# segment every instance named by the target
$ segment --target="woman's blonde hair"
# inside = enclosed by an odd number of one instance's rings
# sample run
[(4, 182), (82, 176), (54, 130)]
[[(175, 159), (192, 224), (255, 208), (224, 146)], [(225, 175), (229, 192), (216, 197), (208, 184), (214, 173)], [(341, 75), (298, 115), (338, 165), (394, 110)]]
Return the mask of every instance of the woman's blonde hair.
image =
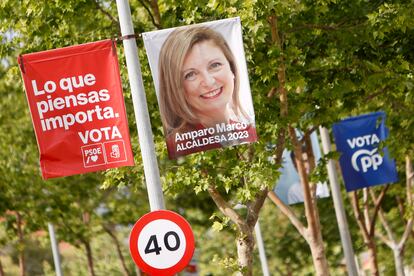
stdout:
[(185, 57), (195, 44), (206, 41), (213, 41), (222, 51), (229, 63), (231, 70), (234, 75), (234, 87), (232, 103), (234, 111), (237, 116), (242, 115), (246, 117), (245, 113), (241, 107), (239, 99), (239, 74), (234, 56), (222, 35), (208, 27), (193, 26), (189, 27), (178, 28), (171, 33), (166, 40), (161, 48), (159, 60), (159, 102), (162, 119), (167, 136), (168, 135), (177, 131), (184, 130), (191, 125), (196, 125), (200, 123), (196, 115), (189, 105), (185, 97), (183, 84), (182, 69)]

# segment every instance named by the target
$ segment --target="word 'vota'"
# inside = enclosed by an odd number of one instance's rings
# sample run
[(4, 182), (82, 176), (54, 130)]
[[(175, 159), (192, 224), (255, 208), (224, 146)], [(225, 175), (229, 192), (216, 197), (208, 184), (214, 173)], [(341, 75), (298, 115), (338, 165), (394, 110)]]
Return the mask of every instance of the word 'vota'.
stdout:
[(349, 146), (353, 149), (356, 147), (363, 147), (366, 145), (373, 145), (379, 143), (380, 141), (377, 135), (375, 134), (370, 134), (362, 136), (351, 138), (353, 139), (347, 139), (347, 142)]
[(121, 133), (117, 126), (112, 126), (114, 127), (103, 127), (99, 129), (94, 129), (83, 131), (84, 132), (80, 131), (79, 130), (78, 135), (84, 144), (87, 144), (91, 142), (99, 142), (102, 140), (113, 140), (118, 138), (121, 139), (123, 138)]

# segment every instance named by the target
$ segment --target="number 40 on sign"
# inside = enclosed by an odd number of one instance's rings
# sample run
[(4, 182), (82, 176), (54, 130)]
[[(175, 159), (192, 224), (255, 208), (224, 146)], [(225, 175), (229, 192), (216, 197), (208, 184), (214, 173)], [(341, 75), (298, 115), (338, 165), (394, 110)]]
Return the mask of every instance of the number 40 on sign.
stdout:
[(130, 252), (133, 259), (137, 266), (145, 272), (153, 276), (163, 275), (166, 276), (173, 275), (183, 270), (191, 260), (195, 248), (193, 232), (188, 222), (181, 216), (171, 211), (163, 210), (158, 210), (145, 215), (138, 220), (131, 231), (130, 238)]

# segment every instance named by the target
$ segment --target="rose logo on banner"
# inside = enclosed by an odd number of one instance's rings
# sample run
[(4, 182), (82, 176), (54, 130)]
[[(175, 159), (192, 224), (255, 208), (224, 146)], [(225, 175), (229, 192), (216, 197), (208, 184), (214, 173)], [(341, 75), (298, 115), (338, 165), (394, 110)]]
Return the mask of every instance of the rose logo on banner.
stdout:
[(385, 112), (377, 112), (346, 119), (333, 125), (333, 132), (338, 151), (341, 152), (340, 163), (347, 191), (350, 191), (375, 185), (396, 182), (398, 179), (394, 160), (389, 158), (387, 148), (383, 148), (381, 152), (378, 148), (381, 141), (385, 140), (388, 134), (385, 125)]
[(96, 42), (24, 55), (19, 57), (19, 61), (40, 153), (40, 162), (43, 179), (89, 172), (134, 164), (130, 142), (115, 45), (110, 39)]

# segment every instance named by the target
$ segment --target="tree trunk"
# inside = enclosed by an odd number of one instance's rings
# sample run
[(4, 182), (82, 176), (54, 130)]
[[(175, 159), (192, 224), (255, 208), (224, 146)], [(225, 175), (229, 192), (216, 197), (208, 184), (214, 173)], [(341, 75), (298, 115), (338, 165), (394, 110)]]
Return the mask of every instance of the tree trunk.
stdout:
[(324, 246), (321, 236), (320, 237), (316, 237), (316, 239), (310, 238), (312, 239), (308, 242), (310, 247), (313, 262), (316, 274), (316, 275), (325, 276), (330, 275), (329, 268), (325, 253)]
[(0, 260), (0, 276), (5, 276), (2, 264), (1, 259)]
[(388, 238), (387, 238), (381, 234), (377, 235), (393, 252), (395, 266), (396, 274), (398, 276), (405, 276), (404, 267), (404, 248), (408, 238), (413, 226), (414, 222), (413, 218), (410, 218), (407, 222), (404, 232), (399, 242), (395, 239), (395, 235), (392, 231), (390, 226), (386, 220), (385, 216), (380, 208), (379, 213), (379, 217), (382, 224), (387, 234)]
[[(309, 177), (305, 169), (302, 156), (302, 148), (296, 136), (294, 128), (288, 124), (288, 132), (294, 146), (294, 150), (295, 154), (298, 159), (297, 165), (304, 196), (304, 200), (306, 220), (308, 224), (308, 228), (305, 227), (291, 210), (275, 195), (273, 191), (269, 193), (269, 196), (289, 219), (304, 238), (310, 246), (315, 268), (317, 275), (330, 276), (323, 243), (316, 201), (314, 194), (310, 189), (309, 182)], [(281, 53), (277, 70), (277, 78), (279, 82), (279, 86), (277, 90), (279, 93), (279, 99), (281, 104), (280, 111), (280, 116), (285, 119), (288, 114), (288, 103), (287, 90), (285, 86), (286, 82), (286, 70), (284, 56)], [(274, 10), (268, 19), (270, 26), (272, 43), (283, 53), (283, 43), (278, 31), (278, 19)], [(279, 148), (282, 153), (284, 146), (284, 137), (278, 136), (281, 137)], [(309, 154), (313, 162), (313, 153)], [(307, 136), (308, 143), (310, 146), (310, 140)], [(312, 168), (315, 164), (311, 162)]]
[(252, 276), (253, 259), (254, 239), (252, 229), (251, 229), (250, 233), (242, 233), (242, 236), (237, 239), (238, 264), (241, 271), (242, 272), (238, 274), (240, 275), (247, 276)]
[[(315, 194), (311, 191), (308, 172), (305, 167), (305, 162), (303, 159), (303, 151), (301, 142), (298, 139), (295, 131), (293, 127), (289, 126), (288, 130), (292, 142), (295, 155), (295, 161), (297, 165), (297, 169), (299, 176), (303, 192), (306, 220), (308, 224), (307, 232), (305, 237), (310, 247), (315, 269), (317, 275), (325, 276), (330, 274), (324, 248), (321, 231), (318, 211), (316, 201)], [(314, 165), (313, 163), (310, 167), (311, 169)]]
[(399, 249), (401, 248), (395, 247), (397, 248), (393, 248), (393, 253), (395, 265), (396, 275), (399, 276), (405, 276), (403, 261), (403, 250)]
[(221, 195), (213, 185), (210, 185), (207, 190), (215, 203), (222, 213), (231, 219), (238, 227), (238, 237), (236, 240), (237, 246), (239, 271), (236, 275), (252, 276), (253, 270), (253, 255), (254, 241), (253, 230), (258, 218), (259, 212), (268, 194), (268, 189), (263, 190), (259, 193), (254, 201), (248, 203), (246, 207), (248, 212), (246, 219), (245, 219), (236, 212), (227, 201), (225, 201)]
[(136, 276), (142, 276), (140, 270), (137, 266), (135, 266), (135, 270)]
[[(307, 220), (309, 225), (307, 229), (305, 227), (288, 206), (283, 203), (277, 196), (273, 191), (268, 192), (268, 196), (279, 208), (288, 218), (308, 244), (310, 248), (312, 256), (315, 269), (317, 275), (324, 275), (322, 276), (330, 275), (328, 263), (326, 257), (322, 238), (320, 230), (320, 223), (311, 223)], [(289, 271), (287, 275), (291, 275)], [(314, 211), (318, 211), (315, 208)]]
[(370, 272), (371, 270), (371, 275), (380, 276), (379, 271), (377, 259), (377, 254), (375, 242), (372, 238), (367, 244), (368, 250), (369, 266)]
[(95, 276), (94, 267), (92, 252), (91, 247), (89, 241), (83, 241), (83, 243), (85, 247), (87, 258), (88, 267), (89, 275), (91, 276)]
[(380, 195), (376, 197), (372, 190), (370, 192), (374, 207), (373, 213), (370, 217), (369, 211), (368, 196), (368, 188), (364, 188), (363, 192), (363, 196), (364, 212), (360, 209), (358, 196), (357, 191), (352, 192), (351, 198), (354, 214), (366, 246), (368, 251), (368, 256), (369, 268), (371, 272), (371, 275), (379, 275), (378, 263), (377, 256), (376, 246), (374, 238), (375, 234), (375, 225), (377, 217), (380, 212), (380, 206), (383, 199), (388, 189), (389, 185), (386, 185), (381, 191)]
[(20, 276), (25, 276), (25, 272), (26, 268), (24, 252), (24, 236), (22, 228), (22, 220), (21, 216), (19, 212), (16, 212), (16, 218), (18, 235), (19, 245), (19, 262)]
[(107, 227), (104, 226), (104, 230), (107, 232), (114, 242), (116, 247), (117, 253), (123, 270), (123, 274), (126, 276), (127, 276), (131, 275), (126, 265), (124, 257), (122, 253), (121, 247), (117, 237), (116, 236), (116, 235), (112, 230)]

